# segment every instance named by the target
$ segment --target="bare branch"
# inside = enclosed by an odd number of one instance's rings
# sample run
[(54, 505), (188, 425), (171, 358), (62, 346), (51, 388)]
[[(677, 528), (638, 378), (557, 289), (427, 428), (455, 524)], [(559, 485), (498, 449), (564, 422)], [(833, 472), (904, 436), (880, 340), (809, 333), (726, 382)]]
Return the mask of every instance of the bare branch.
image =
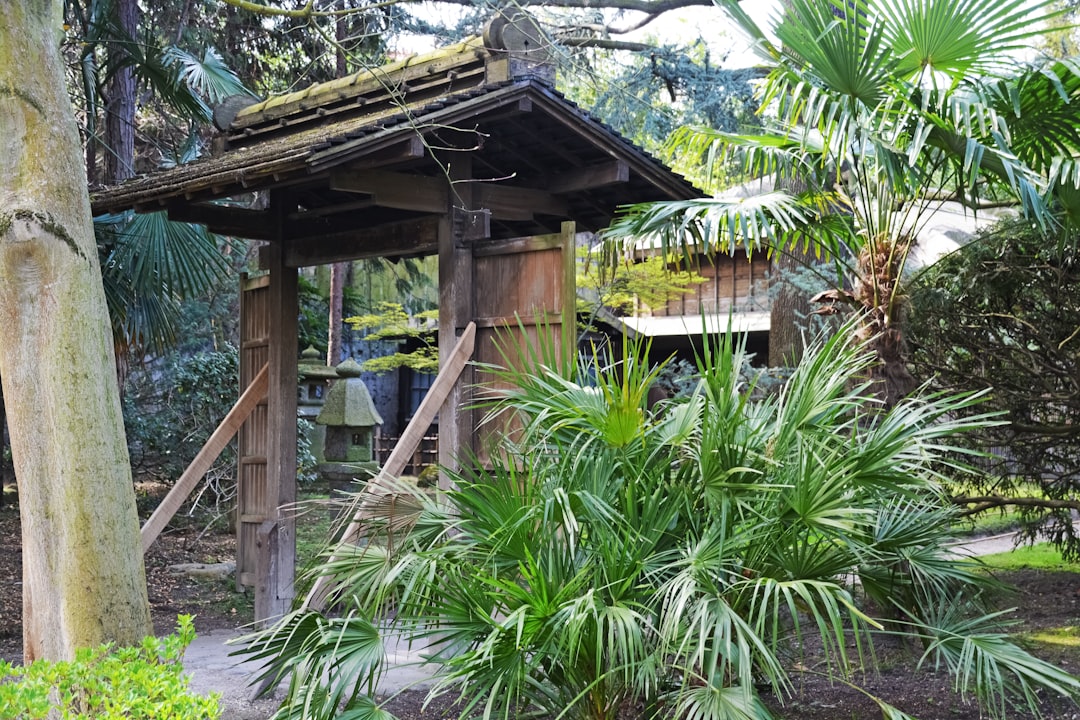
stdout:
[(239, 9), (265, 16), (290, 17), (288, 18), (306, 19), (322, 14), (314, 11), (314, 0), (310, 0), (301, 8), (294, 10), (274, 7), (249, 0), (221, 0), (226, 4)]
[(1040, 435), (1075, 435), (1080, 434), (1080, 428), (1074, 425), (1026, 424), (1013, 421), (1009, 426), (1020, 433), (1026, 433)]
[[(710, 7), (714, 5), (713, 0), (519, 0), (519, 5), (524, 6), (540, 5), (547, 7), (585, 9), (601, 8), (645, 13), (649, 17), (624, 29), (608, 29), (616, 34), (633, 30), (643, 26), (660, 15), (669, 11), (689, 7)], [(308, 19), (324, 17), (336, 17), (341, 15), (369, 11), (373, 8), (384, 7), (397, 4), (408, 4), (417, 0), (384, 0), (371, 5), (341, 10), (315, 10), (314, 0), (309, 0), (302, 8), (290, 10), (251, 0), (220, 0), (225, 4), (250, 12), (265, 16), (287, 17), (297, 19)], [(474, 0), (439, 0), (446, 3), (467, 6), (475, 5)]]
[(558, 41), (560, 45), (578, 48), (592, 48), (614, 50), (621, 50), (633, 52), (643, 52), (657, 49), (653, 44), (598, 37), (578, 37), (576, 38), (563, 38)]
[(1033, 507), (1047, 509), (1067, 509), (1080, 510), (1080, 500), (1060, 500), (1047, 498), (1029, 497), (975, 496), (962, 496), (952, 498), (953, 505), (966, 506), (959, 514), (964, 517), (980, 513), (992, 509), (1008, 507)]

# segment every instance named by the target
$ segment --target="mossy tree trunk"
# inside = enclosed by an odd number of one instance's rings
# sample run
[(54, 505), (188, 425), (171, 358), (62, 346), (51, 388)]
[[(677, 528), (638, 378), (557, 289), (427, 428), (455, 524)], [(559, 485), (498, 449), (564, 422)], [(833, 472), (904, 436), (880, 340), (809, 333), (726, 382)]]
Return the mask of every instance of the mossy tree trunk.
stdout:
[(0, 375), (6, 402), (22, 521), (24, 659), (71, 657), (75, 648), (109, 640), (132, 645), (151, 630), (133, 489), (121, 414), (109, 324), (95, 246), (78, 133), (65, 87), (59, 47), (62, 29), (60, 0), (0, 0)]

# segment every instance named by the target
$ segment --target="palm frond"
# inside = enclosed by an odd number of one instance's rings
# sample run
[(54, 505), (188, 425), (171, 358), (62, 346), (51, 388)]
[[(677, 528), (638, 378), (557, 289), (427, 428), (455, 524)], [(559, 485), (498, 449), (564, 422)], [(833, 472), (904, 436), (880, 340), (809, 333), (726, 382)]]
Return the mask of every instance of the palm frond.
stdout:
[(929, 643), (922, 660), (946, 666), (955, 677), (957, 691), (963, 694), (974, 693), (995, 718), (1007, 718), (1011, 696), (1015, 692), (1030, 708), (1037, 708), (1040, 703), (1035, 688), (1044, 688), (1064, 698), (1080, 699), (1080, 680), (1045, 661), (1039, 659), (1012, 643), (1000, 628), (1002, 613), (964, 617), (961, 605), (938, 606), (937, 615), (920, 628), (929, 636)]
[(861, 2), (816, 2), (812, 0), (794, 0), (787, 4), (787, 12), (775, 30), (790, 58), (788, 62), (797, 66), (801, 64), (806, 72), (799, 76), (799, 82), (783, 93), (791, 103), (781, 111), (791, 120), (806, 112), (808, 126), (817, 126), (824, 112), (835, 116), (834, 125), (845, 126), (858, 115), (861, 107), (874, 108), (880, 104), (893, 77), (895, 61), (892, 48), (884, 42), (882, 18), (866, 13)]
[(1051, 171), (1055, 164), (1075, 156), (1080, 148), (1080, 66), (1069, 59), (1027, 69), (1019, 75), (998, 81), (990, 86), (988, 98), (999, 115), (1005, 118), (1011, 147), (1018, 158), (1039, 172), (1054, 177), (1062, 177)]
[(164, 66), (173, 69), (178, 83), (191, 88), (211, 105), (217, 104), (234, 95), (245, 95), (255, 98), (254, 93), (245, 87), (237, 75), (225, 65), (219, 53), (214, 48), (206, 48), (202, 58), (173, 45), (165, 51), (162, 59)]
[(379, 717), (369, 697), (373, 691), (385, 657), (382, 639), (374, 624), (353, 614), (342, 618), (328, 618), (317, 612), (299, 611), (286, 616), (275, 627), (240, 640), (247, 645), (235, 653), (261, 665), (255, 682), (269, 681), (268, 687), (275, 687), (286, 676), (290, 680), (283, 709), (274, 717), (285, 718), (302, 717), (306, 720), (331, 720), (337, 717), (341, 707), (350, 712), (364, 713), (369, 717)]
[(210, 288), (228, 269), (218, 246), (218, 239), (202, 226), (170, 221), (164, 212), (156, 213), (132, 214), (114, 239), (115, 244), (107, 262), (128, 277), (133, 288), (142, 293), (165, 291), (183, 297), (194, 297)]
[(676, 716), (690, 720), (771, 720), (772, 716), (753, 689), (737, 685), (713, 684), (706, 681), (676, 695)]
[(1031, 2), (1023, 0), (868, 0), (858, 4), (883, 21), (885, 38), (898, 59), (897, 73), (909, 81), (925, 79), (929, 83), (935, 82), (934, 74), (944, 74), (946, 85), (953, 85), (972, 75), (999, 73), (1019, 55), (1028, 51), (1030, 39), (1045, 33), (1040, 21), (1061, 15), (1066, 10), (1050, 0)]

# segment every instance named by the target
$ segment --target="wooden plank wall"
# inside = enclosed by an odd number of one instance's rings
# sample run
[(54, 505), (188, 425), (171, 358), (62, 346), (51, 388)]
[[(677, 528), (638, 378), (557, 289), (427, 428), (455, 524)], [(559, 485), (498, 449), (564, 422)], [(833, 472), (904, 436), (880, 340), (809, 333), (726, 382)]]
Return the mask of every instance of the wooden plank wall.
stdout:
[(769, 309), (768, 292), (768, 274), (769, 264), (763, 253), (755, 254), (750, 262), (742, 251), (733, 256), (721, 255), (711, 259), (704, 257), (699, 258), (701, 265), (696, 271), (707, 280), (694, 287), (688, 292), (670, 300), (666, 307), (651, 308), (652, 316), (689, 316), (720, 313), (725, 314), (730, 311), (765, 311)]
[[(268, 405), (265, 398), (254, 409), (238, 434), (237, 521), (237, 568), (236, 575), (238, 588), (254, 587), (256, 583), (257, 553), (257, 530), (270, 514), (267, 467)], [(246, 387), (269, 359), (270, 333), (269, 293), (270, 281), (268, 274), (252, 278), (243, 273), (241, 277), (240, 308), (240, 387)]]
[[(560, 358), (567, 348), (573, 348), (576, 329), (575, 300), (575, 223), (565, 222), (560, 233), (478, 243), (473, 246), (474, 320), (477, 326), (475, 361), (479, 364), (505, 365), (515, 362), (521, 353), (543, 351), (553, 358)], [(487, 454), (487, 446), (494, 432), (513, 432), (510, 427), (500, 423), (482, 427), (474, 446), (482, 460)], [(476, 378), (477, 386), (497, 389), (500, 385), (490, 374), (477, 371)]]

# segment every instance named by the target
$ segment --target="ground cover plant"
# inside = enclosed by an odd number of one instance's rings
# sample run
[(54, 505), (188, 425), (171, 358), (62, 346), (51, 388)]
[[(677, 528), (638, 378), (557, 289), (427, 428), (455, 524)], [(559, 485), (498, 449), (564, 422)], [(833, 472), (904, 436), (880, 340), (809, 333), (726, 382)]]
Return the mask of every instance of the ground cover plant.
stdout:
[[(599, 367), (556, 368), (535, 363), (528, 371), (503, 372), (515, 387), (493, 403), (496, 410), (515, 414), (521, 426), (484, 471), (461, 473), (445, 500), (403, 484), (390, 499), (366, 498), (370, 511), (365, 543), (337, 550), (338, 559), (321, 569), (337, 579), (334, 616), (300, 609), (257, 639), (247, 652), (265, 663), (267, 677), (290, 677), (289, 696), (278, 718), (388, 717), (370, 694), (382, 662), (382, 632), (428, 639), (438, 669), (432, 693), (459, 696), (462, 716), (580, 718), (780, 718), (762, 700), (788, 698), (804, 652), (826, 660), (821, 673), (857, 687), (878, 656), (874, 647), (898, 637), (910, 638), (926, 664), (951, 670), (960, 693), (976, 697), (990, 716), (1004, 717), (1012, 701), (1036, 708), (1038, 688), (1066, 698), (1080, 695), (1080, 681), (1012, 644), (985, 603), (996, 582), (973, 560), (953, 556), (944, 548), (953, 509), (941, 491), (939, 468), (953, 463), (951, 435), (995, 420), (977, 415), (956, 419), (978, 399), (971, 396), (911, 396), (886, 412), (864, 392), (869, 355), (840, 334), (813, 347), (781, 393), (753, 401), (739, 378), (740, 352), (725, 342), (700, 359), (701, 382), (689, 397), (650, 408), (645, 399), (658, 371), (636, 361), (636, 355)], [(875, 697), (884, 718), (907, 718), (903, 711)]]
[(188, 681), (181, 663), (185, 650), (195, 637), (193, 617), (181, 615), (178, 620), (176, 633), (164, 638), (147, 637), (140, 646), (120, 648), (108, 644), (94, 648), (79, 648), (72, 660), (54, 662), (40, 659), (23, 668), (0, 660), (0, 716), (9, 720), (35, 720), (42, 718), (101, 720), (155, 720), (159, 718), (174, 720), (213, 720), (220, 716), (217, 697), (195, 695), (188, 690)]

